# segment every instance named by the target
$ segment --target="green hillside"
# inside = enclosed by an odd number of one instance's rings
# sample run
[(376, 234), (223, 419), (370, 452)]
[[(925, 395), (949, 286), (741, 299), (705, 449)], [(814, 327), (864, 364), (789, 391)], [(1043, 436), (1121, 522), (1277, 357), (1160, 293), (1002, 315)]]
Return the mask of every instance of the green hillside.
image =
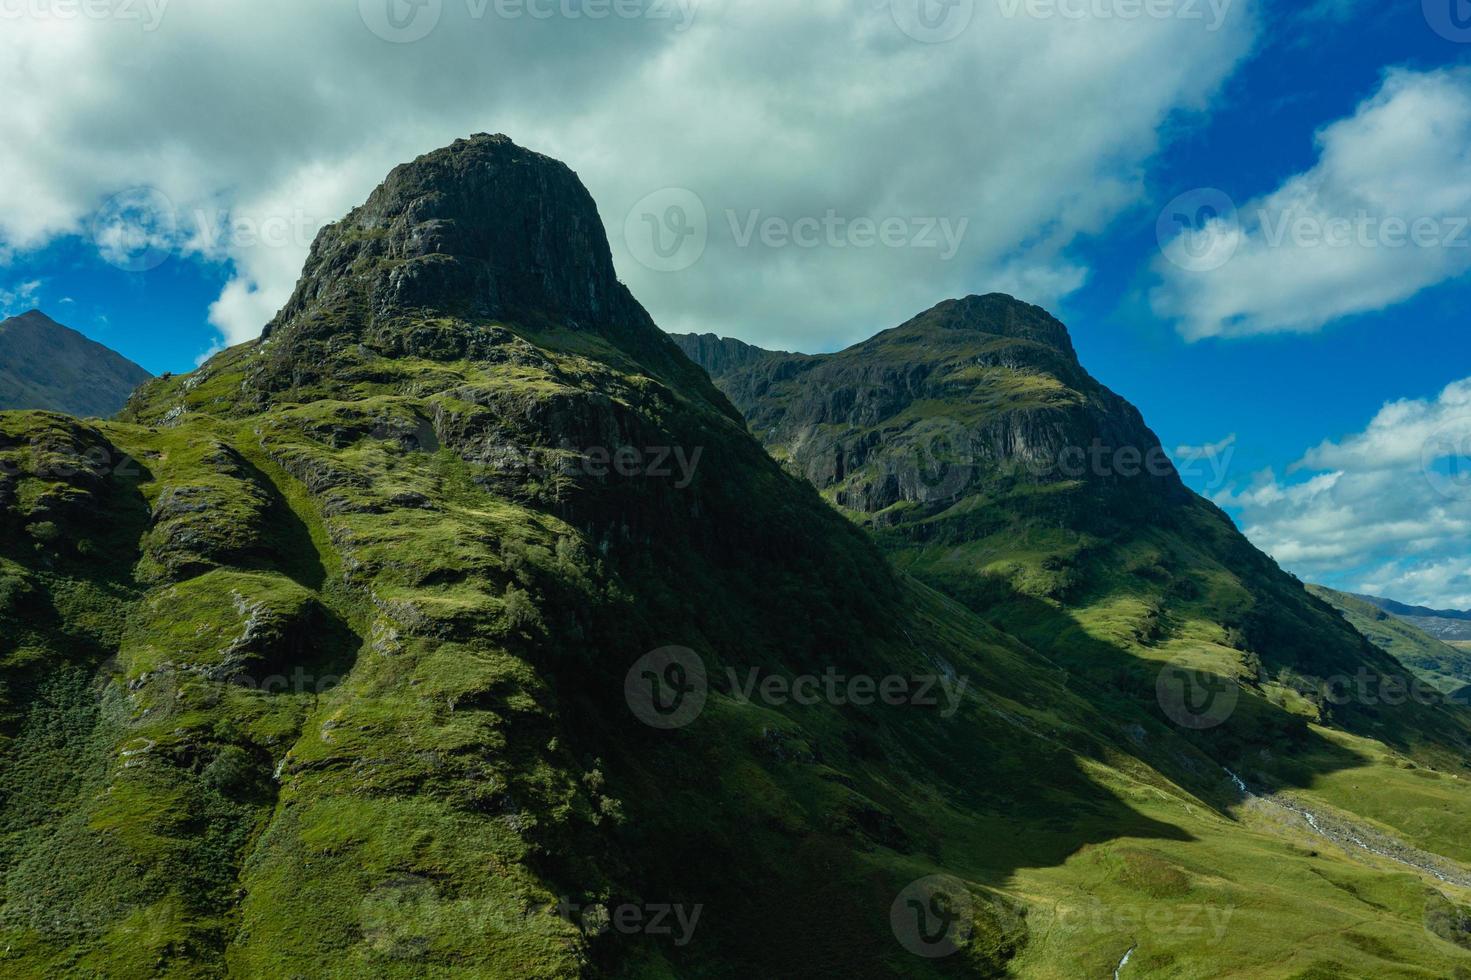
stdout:
[(1427, 786), (1460, 787), (1467, 771), (1466, 711), (1450, 703), (1413, 704), (1400, 694), (1412, 685), (1404, 669), (1247, 542), (1222, 511), (1186, 490), (1136, 410), (1085, 374), (1062, 325), (1043, 311), (1000, 295), (951, 301), (840, 353), (817, 356), (754, 352), (713, 365), (714, 337), (677, 337), (686, 352), (704, 362), (775, 458), (814, 484), (832, 504), (872, 533), (900, 570), (962, 602), (969, 610), (1043, 655), (1108, 714), (1126, 704), (1179, 722), (1164, 683), (1183, 669), (1236, 682), (1240, 694), (1229, 710), (1186, 716), (1181, 726), (1203, 750), (1244, 777), (1253, 791), (1274, 791), (1300, 810), (1339, 807), (1426, 849), (1451, 854), (1461, 849), (1439, 828), (1460, 807)]
[(1399, 618), (1434, 638), (1453, 645), (1465, 644), (1471, 637), (1471, 612), (1460, 610), (1442, 610), (1419, 606), (1413, 606), (1390, 599), (1368, 595), (1354, 596)]
[(901, 569), (964, 602), (981, 616), (1105, 683), (1100, 644), (1125, 653), (1124, 663), (1186, 660), (1246, 683), (1249, 689), (1297, 716), (1361, 732), (1393, 732), (1401, 747), (1461, 742), (1460, 724), (1437, 715), (1388, 717), (1373, 704), (1326, 702), (1321, 681), (1360, 669), (1393, 673), (1402, 669), (1250, 544), (1218, 508), (1187, 490), (1136, 409), (1085, 373), (1061, 324), (1038, 308), (996, 295), (947, 302), (862, 344), (825, 357), (766, 355), (715, 376), (775, 457), (816, 486), (838, 509), (869, 529)]
[[(886, 514), (866, 532), (761, 449), (731, 405), (618, 283), (594, 204), (571, 170), (498, 137), (476, 136), (396, 169), (366, 203), (319, 236), (295, 294), (262, 339), (221, 353), (191, 375), (150, 381), (116, 422), (87, 423), (46, 413), (0, 413), (0, 971), (14, 977), (1107, 977), (1129, 953), (1126, 976), (1374, 977), (1471, 975), (1471, 783), (1463, 770), (1471, 725), (1454, 709), (1320, 703), (1313, 680), (1331, 666), (1362, 668), (1380, 683), (1403, 672), (1166, 478), (1148, 498), (1088, 482), (1026, 487), (1009, 475), (907, 497), (905, 463), (844, 464), (843, 474), (894, 472), (900, 494), (844, 483), (847, 514)], [(994, 339), (995, 366), (922, 338), (902, 343), (916, 391), (945, 376), (968, 395), (953, 417), (998, 420), (1015, 397), (1040, 421), (1113, 412), (1125, 432), (1138, 418), (1119, 401), (1024, 370), (1014, 337)], [(1155, 701), (1160, 662), (1175, 656), (1232, 681), (1230, 718), (1195, 732)], [(881, 438), (891, 416), (875, 408), (857, 439)], [(834, 385), (829, 396), (834, 440), (850, 393)], [(868, 366), (880, 391), (892, 380), (878, 359)]]

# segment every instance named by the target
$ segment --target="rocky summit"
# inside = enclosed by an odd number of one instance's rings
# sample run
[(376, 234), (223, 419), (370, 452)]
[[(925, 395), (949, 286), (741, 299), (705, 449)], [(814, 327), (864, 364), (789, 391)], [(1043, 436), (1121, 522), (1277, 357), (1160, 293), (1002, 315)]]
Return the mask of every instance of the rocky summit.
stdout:
[(678, 349), (616, 279), (594, 203), (571, 170), (499, 137), (475, 136), (401, 166), (357, 209), (319, 235), (295, 294), (258, 340), (220, 353), (192, 374), (148, 381), (110, 423), (22, 411), (0, 416), (0, 972), (17, 977), (885, 977), (1106, 976), (1120, 966), (1175, 975), (1341, 976), (1369, 961), (1450, 977), (1467, 964), (1468, 716), (1453, 705), (1338, 706), (1318, 683), (1339, 667), (1383, 688), (1409, 674), (1243, 541), (1223, 515), (1184, 490), (1135, 410), (1088, 378), (1056, 320), (1001, 296), (954, 301), (837, 356), (771, 354), (712, 337), (683, 340), (730, 396)]
[(1185, 488), (1170, 457), (1134, 406), (1096, 381), (1080, 364), (1064, 325), (1041, 309), (997, 294), (948, 301), (845, 351), (819, 357), (743, 349), (737, 357), (709, 337), (676, 337), (682, 348), (704, 364), (775, 458), (816, 486), (840, 510), (865, 527), (906, 572), (959, 599), (994, 624), (1044, 645), (1066, 662), (1080, 658), (1075, 634), (1032, 635), (1034, 618), (1053, 608), (1098, 628), (1084, 633), (1125, 646), (1148, 662), (1213, 646), (1225, 674), (1259, 684), (1304, 688), (1302, 677), (1324, 678), (1363, 663), (1378, 672), (1397, 665), (1250, 544), (1222, 511)]
[(1041, 309), (999, 294), (947, 301), (901, 325), (837, 354), (816, 357), (769, 352), (708, 336), (676, 337), (684, 352), (707, 369), (771, 450), (842, 506), (882, 526), (936, 515), (970, 492), (1006, 473), (1022, 473), (1057, 483), (1091, 474), (1090, 483), (1126, 483), (1132, 494), (1152, 484), (1153, 493), (1179, 496), (1182, 490), (1169, 461), (1134, 407), (1093, 380), (1079, 364), (1066, 328)]

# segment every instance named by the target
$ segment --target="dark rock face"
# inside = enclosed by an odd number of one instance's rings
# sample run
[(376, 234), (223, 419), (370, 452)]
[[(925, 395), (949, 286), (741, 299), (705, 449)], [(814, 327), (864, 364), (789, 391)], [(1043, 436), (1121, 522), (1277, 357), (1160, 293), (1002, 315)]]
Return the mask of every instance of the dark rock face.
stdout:
[(268, 337), (309, 311), (353, 306), (364, 301), (370, 321), (415, 310), (473, 317), (512, 319), (531, 313), (559, 316), (590, 325), (607, 325), (630, 313), (631, 296), (618, 283), (595, 204), (573, 172), (563, 164), (515, 145), (507, 137), (478, 135), (396, 168), (364, 204), (319, 235), (294, 296), (267, 330)]
[(110, 417), (122, 409), (132, 391), (152, 376), (145, 370), (115, 352), (54, 321), (37, 310), (0, 322), (0, 410), (44, 409), (85, 417)]
[[(675, 338), (683, 350), (708, 370), (769, 449), (847, 509), (873, 515), (906, 501), (933, 510), (992, 483), (1008, 472), (1044, 483), (1079, 479), (1098, 486), (1123, 484), (1174, 497), (1185, 493), (1157, 440), (1135, 408), (1091, 378), (1080, 365), (1065, 326), (1041, 309), (998, 294), (946, 301), (899, 326), (836, 354), (817, 356), (768, 352), (737, 341), (691, 335)], [(1096, 465), (1090, 455), (1095, 446), (1108, 455), (1103, 465)], [(1128, 466), (1112, 465), (1120, 452)]]
[(516, 145), (506, 137), (482, 135), (462, 140), (396, 168), (362, 205), (318, 234), (294, 295), (264, 331), (259, 358), (243, 391), (259, 406), (290, 390), (296, 401), (319, 397), (344, 383), (371, 378), (375, 359), (413, 357), (439, 361), (514, 362), (527, 348), (508, 324), (523, 331), (566, 330), (595, 336), (670, 384), (701, 386), (716, 402), (721, 399), (617, 279), (601, 219), (589, 193), (568, 166)]
[(713, 334), (671, 335), (688, 358), (705, 368), (712, 377), (719, 378), (739, 369), (748, 368), (759, 362), (774, 360), (802, 360), (805, 356), (780, 352), (768, 351), (732, 338), (721, 338)]

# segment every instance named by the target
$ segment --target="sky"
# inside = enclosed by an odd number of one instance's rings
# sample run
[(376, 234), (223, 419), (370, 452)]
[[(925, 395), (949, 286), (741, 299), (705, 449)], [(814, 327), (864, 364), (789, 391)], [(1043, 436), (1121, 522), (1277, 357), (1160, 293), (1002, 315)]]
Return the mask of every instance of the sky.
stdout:
[(213, 351), (254, 338), (289, 294), (316, 231), (360, 202), (393, 165), (473, 132), (499, 132), (570, 164), (598, 200), (620, 274), (666, 330), (713, 332), (769, 347), (820, 353), (858, 342), (951, 296), (1000, 291), (1046, 307), (1069, 325), (1085, 367), (1142, 409), (1194, 488), (1223, 506), (1254, 542), (1303, 579), (1439, 607), (1471, 608), (1471, 346), (1463, 338), (1471, 281), (1471, 12), (1463, 0), (807, 0), (350, 0), (0, 0), (0, 315), (38, 308), (155, 371), (187, 372)]

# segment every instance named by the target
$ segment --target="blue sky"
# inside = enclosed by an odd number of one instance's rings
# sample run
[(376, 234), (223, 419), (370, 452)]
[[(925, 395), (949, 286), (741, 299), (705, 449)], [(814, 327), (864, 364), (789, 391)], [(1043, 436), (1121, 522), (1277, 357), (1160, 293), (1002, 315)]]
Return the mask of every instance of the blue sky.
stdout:
[(37, 306), (53, 318), (114, 349), (154, 373), (192, 371), (199, 356), (218, 345), (218, 331), (207, 321), (207, 311), (229, 277), (228, 263), (174, 258), (147, 272), (130, 272), (103, 261), (89, 240), (68, 237), (12, 261), (4, 290), (22, 294), (10, 303), (7, 314), (22, 312), (22, 307)]
[[(204, 353), (253, 336), (285, 295), (316, 228), (360, 200), (391, 164), (475, 130), (500, 131), (570, 162), (600, 201), (621, 273), (668, 330), (708, 330), (786, 349), (826, 350), (859, 340), (951, 295), (1000, 289), (1049, 307), (1070, 325), (1085, 367), (1138, 406), (1167, 447), (1218, 445), (1222, 480), (1201, 466), (1187, 480), (1227, 508), (1258, 544), (1302, 576), (1351, 589), (1384, 589), (1407, 601), (1471, 606), (1471, 491), (1427, 476), (1423, 447), (1431, 432), (1461, 438), (1458, 382), (1471, 377), (1471, 347), (1463, 338), (1471, 281), (1454, 249), (1354, 253), (1266, 247), (1248, 215), (1299, 205), (1320, 216), (1368, 199), (1395, 215), (1422, 204), (1440, 219), (1471, 209), (1447, 190), (1471, 184), (1463, 104), (1471, 105), (1470, 46), (1436, 32), (1437, 6), (1325, 0), (1313, 5), (1226, 1), (1217, 23), (1192, 22), (1180, 0), (1171, 20), (1099, 19), (1124, 0), (1091, 0), (1080, 19), (996, 0), (961, 0), (955, 37), (923, 36), (908, 1), (790, 4), (704, 0), (680, 17), (597, 24), (572, 16), (488, 22), (451, 0), (423, 38), (387, 35), (364, 0), (360, 17), (284, 4), (162, 2), (155, 23), (22, 23), (0, 39), (0, 78), (30, 109), (0, 110), (0, 125), (19, 135), (0, 150), (0, 172), (19, 175), (0, 195), (0, 313), (36, 306), (156, 372), (190, 370)], [(926, 249), (795, 248), (739, 242), (738, 222), (825, 214), (952, 220), (967, 233), (953, 260)], [(1243, 211), (1240, 248), (1223, 268), (1185, 272), (1166, 261), (1157, 221), (1168, 203), (1206, 188), (1222, 192)], [(678, 268), (659, 268), (629, 235), (647, 201), (688, 203), (706, 217), (698, 252)], [(168, 228), (120, 229), (115, 194), (159, 193), (183, 219)], [(152, 235), (163, 248), (144, 272), (125, 267)], [(305, 43), (319, 53), (313, 66), (289, 55)]]
[(1202, 444), (1238, 434), (1238, 450), (1233, 467), (1287, 466), (1318, 441), (1362, 428), (1385, 402), (1407, 396), (1430, 397), (1451, 382), (1471, 375), (1471, 344), (1465, 339), (1465, 311), (1471, 307), (1471, 281), (1449, 282), (1389, 309), (1333, 320), (1318, 333), (1186, 342), (1153, 316), (1143, 296), (1157, 247), (1155, 224), (1158, 208), (1178, 193), (1197, 187), (1218, 187), (1241, 203), (1272, 190), (1284, 177), (1310, 168), (1317, 158), (1312, 136), (1321, 126), (1348, 115), (1379, 88), (1387, 67), (1430, 68), (1467, 63), (1471, 49), (1439, 38), (1411, 6), (1358, 3), (1350, 17), (1303, 20), (1279, 11), (1269, 38), (1234, 75), (1210, 112), (1161, 152), (1150, 168), (1151, 201), (1078, 250), (1095, 273), (1086, 286), (1063, 305), (1081, 357), (1091, 372), (1137, 404), (1167, 445)]

